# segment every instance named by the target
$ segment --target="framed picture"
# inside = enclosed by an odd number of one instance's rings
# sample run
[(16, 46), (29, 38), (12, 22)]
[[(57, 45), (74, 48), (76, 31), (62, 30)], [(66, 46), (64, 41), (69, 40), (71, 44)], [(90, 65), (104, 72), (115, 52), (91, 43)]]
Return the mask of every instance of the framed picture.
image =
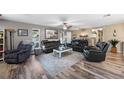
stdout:
[(58, 39), (58, 31), (56, 30), (50, 30), (46, 29), (45, 32), (45, 38), (48, 39)]
[(17, 33), (19, 37), (20, 36), (28, 36), (28, 29), (18, 29)]

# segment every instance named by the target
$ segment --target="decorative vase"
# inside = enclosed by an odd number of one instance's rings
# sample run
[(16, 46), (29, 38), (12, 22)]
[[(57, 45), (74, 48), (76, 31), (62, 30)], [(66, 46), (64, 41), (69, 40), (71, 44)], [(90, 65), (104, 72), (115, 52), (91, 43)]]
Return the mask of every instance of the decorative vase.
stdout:
[(111, 50), (112, 53), (117, 53), (117, 48), (116, 47), (112, 47)]

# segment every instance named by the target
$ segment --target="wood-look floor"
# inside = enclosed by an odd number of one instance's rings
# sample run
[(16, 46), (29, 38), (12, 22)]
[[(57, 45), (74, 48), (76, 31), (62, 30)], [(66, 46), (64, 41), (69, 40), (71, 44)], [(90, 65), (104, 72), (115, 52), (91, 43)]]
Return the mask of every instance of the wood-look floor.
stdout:
[(60, 73), (54, 77), (52, 78), (61, 79), (124, 79), (124, 56), (121, 54), (116, 54), (108, 53), (107, 56), (106, 61), (99, 63), (87, 62), (84, 58), (81, 62), (77, 63), (69, 68), (65, 70), (66, 71)]
[(45, 79), (47, 78), (45, 70), (43, 69), (40, 63), (36, 60), (35, 56), (32, 56), (27, 60), (28, 61), (21, 64), (8, 64), (4, 63), (4, 62), (0, 64), (0, 78), (5, 79)]
[(96, 63), (88, 62), (84, 59), (81, 61), (66, 69), (64, 71), (59, 73), (59, 74), (54, 77), (49, 76), (49, 74), (45, 71), (40, 63), (36, 60), (35, 56), (31, 56), (31, 57), (27, 62), (20, 64), (16, 64), (18, 65), (2, 63), (0, 65), (0, 78), (11, 79), (44, 79), (48, 78), (53, 79), (124, 79), (124, 56), (121, 54), (116, 54), (108, 53), (106, 59), (106, 61), (100, 63)]

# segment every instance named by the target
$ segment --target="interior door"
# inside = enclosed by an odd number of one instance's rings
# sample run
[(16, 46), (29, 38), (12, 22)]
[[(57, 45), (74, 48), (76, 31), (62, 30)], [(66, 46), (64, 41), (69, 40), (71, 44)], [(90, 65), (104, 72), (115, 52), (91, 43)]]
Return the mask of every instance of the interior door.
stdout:
[(5, 48), (6, 50), (10, 50), (14, 49), (14, 36), (15, 30), (13, 29), (5, 29)]

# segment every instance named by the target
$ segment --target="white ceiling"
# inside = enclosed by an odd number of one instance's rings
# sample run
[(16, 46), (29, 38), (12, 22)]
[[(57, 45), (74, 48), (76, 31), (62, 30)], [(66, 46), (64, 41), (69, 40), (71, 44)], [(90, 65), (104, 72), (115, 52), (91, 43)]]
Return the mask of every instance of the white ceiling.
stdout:
[(13, 21), (22, 22), (34, 24), (43, 25), (47, 26), (60, 27), (60, 24), (61, 26), (63, 22), (65, 22), (69, 24), (67, 25), (72, 25), (74, 29), (75, 28), (79, 29), (88, 28), (99, 27), (101, 26), (113, 24), (119, 23), (123, 23), (124, 21), (124, 14), (112, 14), (111, 16), (105, 17), (103, 16), (106, 14), (2, 14), (1, 20), (2, 19), (11, 20)]

